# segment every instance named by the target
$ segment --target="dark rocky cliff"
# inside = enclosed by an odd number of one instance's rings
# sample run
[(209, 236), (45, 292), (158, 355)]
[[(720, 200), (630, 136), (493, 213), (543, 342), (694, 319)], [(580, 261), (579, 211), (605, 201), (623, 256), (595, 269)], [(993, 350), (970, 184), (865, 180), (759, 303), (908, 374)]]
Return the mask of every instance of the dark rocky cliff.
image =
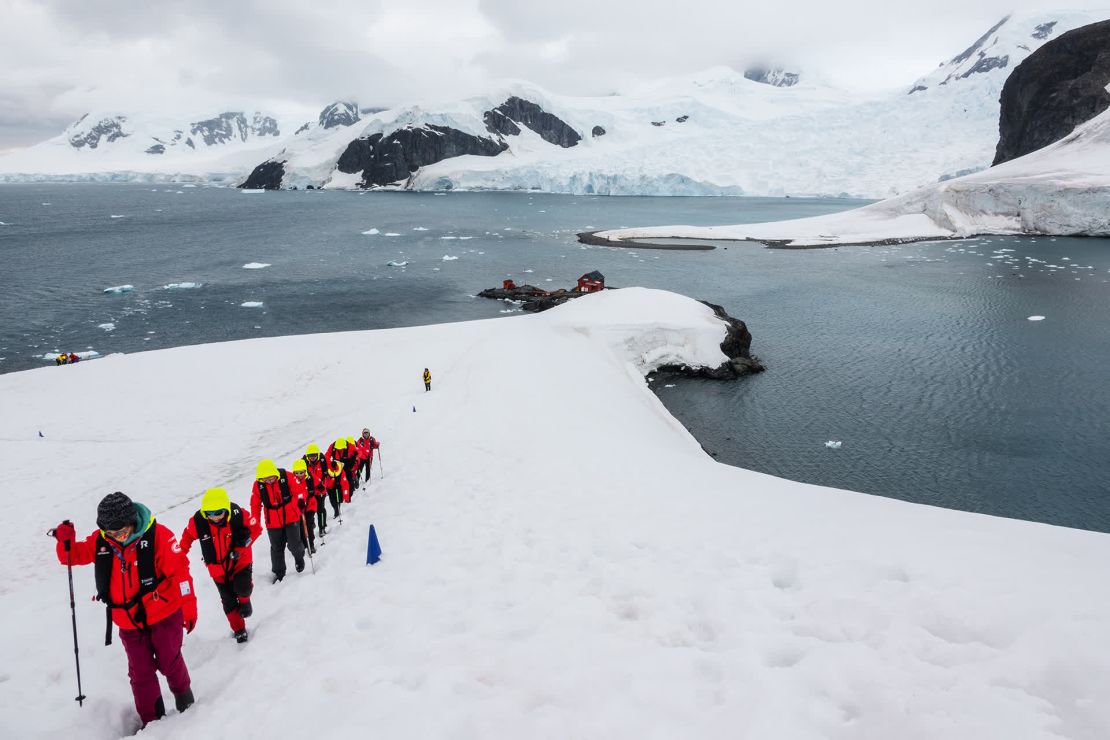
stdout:
[(509, 147), (503, 141), (474, 136), (452, 128), (427, 124), (422, 126), (399, 129), (386, 136), (378, 134), (352, 141), (337, 161), (337, 170), (349, 174), (362, 173), (362, 187), (386, 185), (404, 180), (419, 168), (446, 159), (464, 155), (495, 156)]
[(1104, 21), (1072, 30), (1047, 43), (1022, 62), (1007, 79), (1001, 95), (1000, 136), (993, 164), (997, 165), (1044, 147), (1068, 135), (1079, 125), (1098, 115), (1110, 107), (1110, 95), (1105, 88), (1110, 82), (1110, 21)]
[(581, 135), (568, 124), (556, 116), (543, 110), (539, 105), (513, 95), (496, 108), (485, 113), (484, 120), (487, 130), (491, 133), (506, 135), (518, 135), (521, 129), (516, 124), (522, 124), (539, 135), (547, 142), (565, 148), (574, 147), (581, 139)]
[(267, 161), (255, 167), (246, 181), (238, 187), (246, 189), (260, 189), (275, 190), (280, 189), (284, 175), (284, 162), (274, 161)]

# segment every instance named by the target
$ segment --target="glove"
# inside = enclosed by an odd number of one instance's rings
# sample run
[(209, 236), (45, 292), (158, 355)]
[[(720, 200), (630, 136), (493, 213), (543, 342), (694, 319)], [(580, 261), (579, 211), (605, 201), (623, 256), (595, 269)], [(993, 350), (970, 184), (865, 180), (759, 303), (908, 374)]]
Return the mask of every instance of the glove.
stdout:
[(66, 521), (59, 524), (51, 531), (56, 540), (64, 545), (68, 543), (72, 543), (75, 539), (75, 529), (71, 522)]
[(228, 559), (233, 562), (238, 560), (239, 554), (237, 550), (233, 549), (228, 555)]
[(197, 621), (197, 606), (195, 598), (188, 598), (183, 601), (182, 605), (182, 609), (184, 620), (184, 628), (187, 633), (191, 633), (195, 628)]
[(302, 513), (305, 511), (307, 504), (305, 500), (306, 499), (300, 498), (298, 500), (298, 506)]

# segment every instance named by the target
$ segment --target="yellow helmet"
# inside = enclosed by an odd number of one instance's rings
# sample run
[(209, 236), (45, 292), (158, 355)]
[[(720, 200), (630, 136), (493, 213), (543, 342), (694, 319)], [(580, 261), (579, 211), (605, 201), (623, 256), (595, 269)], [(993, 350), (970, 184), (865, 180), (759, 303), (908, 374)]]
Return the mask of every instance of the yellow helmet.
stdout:
[(347, 446), (347, 439), (342, 437), (335, 440), (334, 447), (337, 449), (345, 449)]
[(347, 442), (349, 446), (352, 446), (356, 444), (354, 437), (347, 437)]
[(230, 516), (230, 499), (227, 491), (223, 488), (208, 488), (203, 495), (200, 508), (202, 513), (207, 517), (207, 512), (226, 510)]
[(277, 477), (279, 474), (278, 470), (275, 464), (272, 460), (262, 460), (258, 465), (256, 471), (256, 479), (259, 480), (272, 476)]
[(294, 462), (292, 466), (292, 470), (294, 473), (299, 472), (307, 472), (307, 465), (306, 461), (302, 458), (297, 458)]
[(313, 443), (309, 444), (306, 450), (306, 455), (320, 455), (321, 453), (319, 448), (317, 444)]

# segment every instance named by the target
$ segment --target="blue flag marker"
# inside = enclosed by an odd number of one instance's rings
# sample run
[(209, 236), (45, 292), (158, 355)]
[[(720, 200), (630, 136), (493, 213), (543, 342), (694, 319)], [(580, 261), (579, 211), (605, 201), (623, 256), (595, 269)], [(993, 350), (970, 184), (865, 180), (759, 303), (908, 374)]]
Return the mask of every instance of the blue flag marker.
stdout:
[(376, 564), (381, 558), (382, 551), (378, 539), (374, 525), (370, 524), (369, 533), (367, 555), (367, 564)]

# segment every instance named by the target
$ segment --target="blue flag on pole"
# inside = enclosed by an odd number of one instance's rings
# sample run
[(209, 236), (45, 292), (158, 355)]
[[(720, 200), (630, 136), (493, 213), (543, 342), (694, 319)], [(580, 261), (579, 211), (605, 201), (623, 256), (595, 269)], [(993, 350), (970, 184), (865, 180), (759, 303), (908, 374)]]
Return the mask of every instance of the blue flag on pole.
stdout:
[(376, 564), (381, 558), (382, 551), (378, 539), (374, 525), (372, 523), (369, 528), (369, 533), (367, 555), (367, 564)]

